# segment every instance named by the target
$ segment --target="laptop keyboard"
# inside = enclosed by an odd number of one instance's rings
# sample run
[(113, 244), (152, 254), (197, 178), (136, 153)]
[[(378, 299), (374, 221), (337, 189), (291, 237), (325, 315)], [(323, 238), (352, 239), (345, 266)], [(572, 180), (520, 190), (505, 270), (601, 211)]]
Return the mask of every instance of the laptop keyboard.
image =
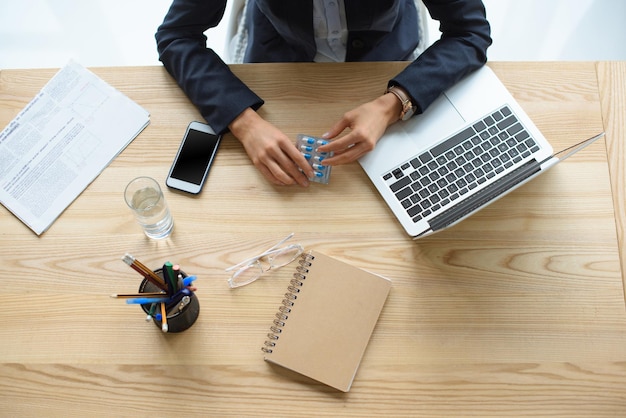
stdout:
[(514, 166), (539, 149), (535, 141), (525, 129), (508, 106), (504, 106), (436, 146), (385, 174), (383, 178), (388, 182), (390, 189), (415, 223), (419, 221), (480, 186), (497, 175)]

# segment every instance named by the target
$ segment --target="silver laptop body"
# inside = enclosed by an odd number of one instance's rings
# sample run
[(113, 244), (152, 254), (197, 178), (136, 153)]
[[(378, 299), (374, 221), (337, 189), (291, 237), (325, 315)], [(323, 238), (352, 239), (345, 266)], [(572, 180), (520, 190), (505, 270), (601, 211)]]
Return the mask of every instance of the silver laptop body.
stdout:
[[(484, 66), (462, 80), (443, 94), (422, 114), (391, 126), (372, 151), (358, 161), (408, 234), (415, 238), (423, 237), (454, 225), (495, 200), (537, 176), (563, 159), (553, 153), (552, 147), (509, 92), (489, 67)], [(568, 156), (601, 137), (601, 134), (572, 147)]]

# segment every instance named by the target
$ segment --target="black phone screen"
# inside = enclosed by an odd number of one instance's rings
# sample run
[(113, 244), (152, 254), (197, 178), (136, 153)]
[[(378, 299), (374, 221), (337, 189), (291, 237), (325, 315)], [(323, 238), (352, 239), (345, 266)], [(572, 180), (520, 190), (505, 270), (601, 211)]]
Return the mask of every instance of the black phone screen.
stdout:
[(190, 129), (179, 153), (171, 173), (171, 177), (180, 180), (198, 185), (202, 183), (205, 172), (212, 159), (219, 141), (219, 136), (208, 133)]

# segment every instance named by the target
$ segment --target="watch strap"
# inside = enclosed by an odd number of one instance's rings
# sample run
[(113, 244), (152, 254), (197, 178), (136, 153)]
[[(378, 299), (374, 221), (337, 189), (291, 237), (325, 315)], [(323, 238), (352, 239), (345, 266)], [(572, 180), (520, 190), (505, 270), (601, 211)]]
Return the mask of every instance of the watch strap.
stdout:
[(391, 85), (386, 91), (386, 93), (391, 93), (395, 95), (400, 101), (402, 106), (400, 117), (401, 120), (406, 120), (410, 118), (415, 112), (415, 107), (412, 102), (411, 99), (404, 89), (395, 85)]

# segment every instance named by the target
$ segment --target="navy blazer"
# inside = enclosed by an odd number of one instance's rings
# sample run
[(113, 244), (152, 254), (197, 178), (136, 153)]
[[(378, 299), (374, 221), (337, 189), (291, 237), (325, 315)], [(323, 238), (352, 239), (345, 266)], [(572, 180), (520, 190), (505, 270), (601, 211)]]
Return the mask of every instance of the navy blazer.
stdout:
[[(258, 109), (264, 102), (231, 72), (229, 68), (214, 51), (206, 47), (205, 30), (219, 25), (225, 10), (227, 0), (174, 0), (155, 36), (160, 60), (210, 125), (218, 132), (226, 132), (231, 121), (248, 107)], [(482, 0), (423, 0), (432, 18), (439, 21), (442, 37), (388, 83), (403, 86), (410, 94), (418, 108), (418, 113), (425, 109), (445, 90), (467, 74), (486, 63), (486, 50), (491, 43), (490, 30)], [(418, 20), (414, 0), (344, 0), (349, 34), (346, 49), (346, 61), (399, 61), (408, 59), (419, 43)], [(312, 0), (249, 0), (246, 17), (249, 21), (248, 47), (244, 58), (245, 62), (312, 62), (316, 53), (313, 29)]]

